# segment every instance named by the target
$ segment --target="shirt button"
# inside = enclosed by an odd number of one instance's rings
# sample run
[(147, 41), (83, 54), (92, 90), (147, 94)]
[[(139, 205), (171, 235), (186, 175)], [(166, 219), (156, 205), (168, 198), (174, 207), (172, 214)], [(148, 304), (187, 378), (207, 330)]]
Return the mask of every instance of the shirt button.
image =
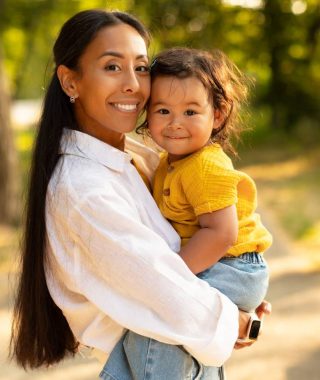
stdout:
[(170, 189), (168, 188), (163, 190), (163, 195), (165, 196), (169, 196), (170, 194)]
[(174, 166), (173, 165), (169, 165), (167, 169), (167, 172), (170, 173), (174, 170)]

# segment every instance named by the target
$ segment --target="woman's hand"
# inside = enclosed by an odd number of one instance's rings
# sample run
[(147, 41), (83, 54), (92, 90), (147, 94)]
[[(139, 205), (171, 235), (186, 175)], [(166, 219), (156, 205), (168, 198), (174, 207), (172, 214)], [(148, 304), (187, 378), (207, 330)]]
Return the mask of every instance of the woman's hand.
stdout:
[[(248, 326), (250, 319), (250, 314), (240, 310), (239, 313), (239, 339), (243, 339), (246, 337), (247, 333)], [(258, 307), (255, 311), (260, 320), (263, 320), (265, 314), (266, 315), (270, 315), (271, 313), (271, 305), (268, 301), (263, 301)], [(245, 347), (251, 346), (255, 341), (256, 340), (252, 340), (250, 341), (245, 341), (241, 342), (237, 341), (235, 345), (235, 349), (239, 349)]]

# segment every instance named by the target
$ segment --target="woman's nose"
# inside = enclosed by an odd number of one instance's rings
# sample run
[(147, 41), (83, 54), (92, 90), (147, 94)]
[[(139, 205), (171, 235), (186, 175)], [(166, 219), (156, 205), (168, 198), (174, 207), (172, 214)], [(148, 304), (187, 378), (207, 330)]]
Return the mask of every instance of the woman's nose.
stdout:
[(140, 87), (140, 84), (135, 71), (130, 69), (124, 77), (123, 88), (123, 92), (128, 93), (134, 93), (138, 91)]

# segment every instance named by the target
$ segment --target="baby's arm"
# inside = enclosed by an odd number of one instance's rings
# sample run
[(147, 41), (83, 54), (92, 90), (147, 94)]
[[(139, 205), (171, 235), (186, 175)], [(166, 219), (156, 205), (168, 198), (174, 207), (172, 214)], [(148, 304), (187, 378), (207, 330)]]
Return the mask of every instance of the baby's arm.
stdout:
[(206, 213), (199, 216), (199, 223), (201, 228), (196, 232), (184, 247), (180, 251), (180, 255), (193, 273), (197, 274), (215, 264), (221, 257), (225, 255), (229, 248), (236, 243), (238, 232), (238, 222), (237, 213), (235, 205), (232, 205), (220, 210), (215, 211), (210, 213)]

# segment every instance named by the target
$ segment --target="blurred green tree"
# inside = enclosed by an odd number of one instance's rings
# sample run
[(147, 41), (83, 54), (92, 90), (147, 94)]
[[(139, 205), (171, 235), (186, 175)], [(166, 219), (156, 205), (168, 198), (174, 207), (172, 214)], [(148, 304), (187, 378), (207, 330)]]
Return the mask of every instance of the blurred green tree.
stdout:
[(219, 48), (223, 50), (250, 76), (256, 79), (256, 94), (254, 102), (255, 109), (264, 113), (263, 127), (268, 131), (282, 131), (287, 134), (302, 128), (304, 137), (312, 141), (317, 134), (320, 115), (320, 91), (316, 91), (320, 84), (320, 51), (319, 47), (320, 15), (320, 5), (318, 0), (265, 0), (257, 7), (234, 6), (231, 1), (207, 0), (180, 0), (174, 1), (161, 0), (157, 1), (135, 1), (130, 9), (147, 22), (155, 38), (151, 54), (160, 49), (180, 45), (198, 47), (206, 49)]
[(320, 100), (319, 91), (314, 90), (320, 86), (320, 76), (315, 67), (319, 68), (319, 52), (318, 43), (320, 27), (320, 3), (311, 1), (307, 2), (295, 1), (265, 0), (263, 14), (265, 18), (264, 37), (265, 48), (269, 58), (270, 76), (265, 97), (261, 97), (261, 102), (268, 104), (272, 111), (271, 123), (273, 127), (290, 131), (301, 123), (306, 124), (307, 120), (317, 126), (320, 115)]
[[(5, 73), (4, 64), (4, 57), (1, 34), (2, 30), (0, 28), (0, 223), (7, 223), (12, 224), (17, 222), (19, 214), (18, 209), (19, 176), (17, 172), (17, 153), (14, 146), (12, 132), (10, 122), (10, 101), (9, 84)], [(0, 15), (3, 11), (3, 2), (0, 2)]]
[(53, 40), (64, 20), (79, 10), (93, 6), (97, 7), (105, 5), (105, 1), (93, 1), (37, 0), (30, 1), (20, 0), (0, 0), (0, 223), (15, 223), (20, 220), (21, 214), (19, 201), (21, 189), (17, 152), (15, 148), (10, 116), (11, 99), (29, 98), (34, 97), (39, 99), (42, 95), (42, 89), (45, 85), (43, 69), (48, 63)]
[(255, 109), (264, 113), (263, 126), (266, 130), (278, 130), (288, 134), (295, 129), (307, 128), (312, 137), (317, 128), (320, 112), (320, 92), (315, 90), (320, 85), (320, 51), (319, 44), (320, 6), (318, 0), (263, 0), (255, 7), (235, 6), (233, 0), (177, 0), (173, 2), (169, 0), (75, 0), (71, 1), (65, 0), (3, 0), (5, 8), (1, 15), (6, 60), (5, 64), (8, 71), (14, 98), (37, 98), (42, 96), (42, 89), (45, 85), (44, 67), (50, 67), (50, 49), (61, 24), (71, 15), (81, 9), (98, 7), (125, 10), (134, 13), (148, 25), (154, 37), (150, 51), (151, 56), (162, 48), (181, 45), (211, 49), (216, 47), (225, 51), (243, 70), (256, 79)]

